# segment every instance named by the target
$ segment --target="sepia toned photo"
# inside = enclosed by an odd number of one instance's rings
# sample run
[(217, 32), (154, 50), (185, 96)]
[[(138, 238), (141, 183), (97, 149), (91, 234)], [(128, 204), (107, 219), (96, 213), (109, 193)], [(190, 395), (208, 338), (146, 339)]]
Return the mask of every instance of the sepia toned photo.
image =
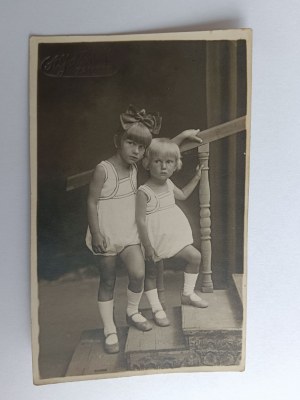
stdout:
[(246, 363), (246, 345), (247, 231), (251, 81), (251, 30), (238, 30), (160, 34), (105, 36), (44, 36), (30, 38), (30, 135), (31, 169), (31, 283), (33, 374), (34, 384), (42, 384), (146, 374), (198, 371), (244, 371)]

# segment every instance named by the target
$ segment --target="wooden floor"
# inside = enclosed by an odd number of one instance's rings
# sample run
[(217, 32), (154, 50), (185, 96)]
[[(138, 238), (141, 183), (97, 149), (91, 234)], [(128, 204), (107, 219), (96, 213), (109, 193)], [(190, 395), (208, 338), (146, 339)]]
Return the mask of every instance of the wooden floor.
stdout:
[(226, 290), (216, 290), (213, 294), (201, 293), (200, 296), (204, 299), (208, 301), (209, 305), (207, 308), (196, 308), (189, 306), (182, 306), (182, 329), (185, 334), (201, 331), (241, 329), (242, 325), (242, 318), (241, 311), (238, 306), (238, 304), (235, 304), (230, 293)]
[(125, 349), (125, 353), (137, 352), (170, 350), (179, 349), (185, 349), (185, 341), (181, 326), (181, 307), (175, 307), (167, 310), (167, 314), (171, 324), (167, 327), (159, 327), (152, 321), (152, 312), (149, 310), (143, 310), (143, 315), (152, 322), (152, 330), (146, 332), (142, 332), (133, 327), (129, 327), (128, 337)]
[(117, 330), (120, 344), (120, 352), (116, 354), (107, 354), (104, 349), (103, 342), (104, 344), (104, 337), (103, 330), (91, 330), (83, 332), (80, 342), (76, 348), (66, 373), (66, 376), (74, 376), (89, 375), (113, 372), (122, 371), (126, 370), (126, 363), (124, 355), (124, 351), (126, 339), (127, 339), (128, 327), (123, 327)]
[[(83, 332), (79, 343), (75, 350), (67, 371), (65, 376), (74, 376), (89, 375), (122, 371), (128, 370), (127, 360), (129, 354), (131, 358), (136, 354), (155, 353), (163, 352), (165, 354), (174, 351), (179, 351), (186, 350), (186, 342), (181, 327), (181, 307), (175, 307), (167, 310), (171, 324), (167, 327), (158, 327), (152, 320), (153, 326), (152, 331), (142, 332), (133, 327), (123, 327), (118, 330), (118, 335), (120, 343), (120, 352), (117, 354), (107, 354), (104, 350), (103, 344), (104, 340), (103, 330), (91, 330)], [(152, 314), (151, 310), (142, 310), (143, 315), (151, 321), (152, 319)]]

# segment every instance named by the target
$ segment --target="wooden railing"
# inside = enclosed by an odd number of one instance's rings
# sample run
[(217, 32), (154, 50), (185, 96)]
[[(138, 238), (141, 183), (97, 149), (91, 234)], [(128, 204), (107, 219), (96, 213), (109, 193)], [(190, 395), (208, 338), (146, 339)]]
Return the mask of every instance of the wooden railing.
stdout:
[[(198, 135), (203, 141), (200, 146), (195, 142), (186, 142), (181, 145), (181, 151), (184, 152), (192, 149), (198, 147), (198, 153), (199, 163), (204, 165), (199, 187), (200, 225), (200, 235), (201, 243), (200, 245), (202, 257), (202, 280), (200, 285), (202, 292), (213, 292), (213, 287), (211, 261), (212, 252), (211, 243), (211, 223), (210, 200), (209, 165), (209, 143), (232, 135), (238, 133), (243, 132), (246, 128), (246, 117), (244, 116), (205, 130), (201, 131)], [(89, 170), (69, 177), (67, 178), (66, 187), (67, 191), (73, 190), (89, 183), (93, 172), (93, 170)]]
[(210, 187), (208, 170), (209, 172), (209, 143), (199, 147), (198, 150), (199, 164), (205, 166), (203, 167), (199, 187), (200, 222), (200, 244), (202, 260), (202, 275), (201, 290), (204, 292), (212, 292), (213, 288), (211, 264), (211, 256), (212, 252), (211, 247), (211, 223), (210, 200)]

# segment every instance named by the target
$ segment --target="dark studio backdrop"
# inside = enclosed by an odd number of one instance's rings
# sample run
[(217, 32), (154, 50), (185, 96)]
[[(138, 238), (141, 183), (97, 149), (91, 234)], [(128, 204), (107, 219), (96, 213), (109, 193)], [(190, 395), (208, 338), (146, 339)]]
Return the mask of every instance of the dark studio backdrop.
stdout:
[[(38, 273), (40, 279), (56, 279), (65, 273), (93, 264), (93, 257), (85, 247), (85, 236), (87, 225), (86, 207), (87, 185), (70, 191), (65, 190), (67, 177), (92, 169), (114, 152), (113, 137), (119, 124), (119, 115), (131, 103), (148, 111), (159, 111), (163, 119), (160, 137), (173, 137), (187, 128), (205, 128), (219, 124), (246, 114), (246, 50), (244, 41), (154, 41), (144, 42), (130, 42), (47, 44), (39, 44), (38, 101), (38, 205), (37, 209), (38, 233)], [(210, 144), (210, 173), (212, 234), (212, 264), (214, 287), (219, 288), (226, 286), (228, 276), (234, 272), (243, 273), (245, 161), (245, 133), (240, 133)], [(198, 193), (197, 188), (188, 200), (179, 204), (189, 219), (194, 234), (195, 246), (199, 248), (200, 242)], [(183, 155), (184, 168), (174, 176), (174, 182), (179, 186), (184, 185), (193, 175), (198, 162), (197, 149), (189, 151)]]

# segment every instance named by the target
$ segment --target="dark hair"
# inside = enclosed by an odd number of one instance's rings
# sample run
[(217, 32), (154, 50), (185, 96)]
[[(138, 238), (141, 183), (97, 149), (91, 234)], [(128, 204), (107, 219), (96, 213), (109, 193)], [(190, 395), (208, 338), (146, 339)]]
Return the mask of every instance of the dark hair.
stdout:
[(152, 135), (149, 130), (144, 124), (140, 122), (137, 122), (133, 124), (126, 130), (124, 130), (120, 125), (120, 127), (117, 133), (117, 146), (119, 146), (121, 141), (121, 139), (126, 140), (126, 139), (130, 139), (134, 141), (139, 144), (143, 145), (146, 149), (149, 146), (152, 140)]

